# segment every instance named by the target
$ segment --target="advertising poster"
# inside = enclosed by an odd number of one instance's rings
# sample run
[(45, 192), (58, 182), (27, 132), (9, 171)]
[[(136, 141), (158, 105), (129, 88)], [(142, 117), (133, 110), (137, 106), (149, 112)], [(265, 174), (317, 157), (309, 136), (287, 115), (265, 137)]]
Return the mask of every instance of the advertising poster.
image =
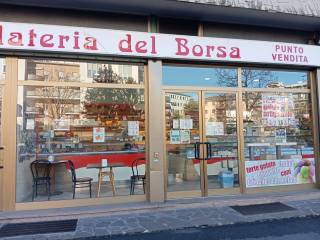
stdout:
[(222, 122), (207, 122), (206, 125), (206, 135), (209, 136), (223, 136), (224, 134), (224, 123)]
[(276, 160), (245, 161), (246, 183), (246, 187), (250, 188), (259, 187), (285, 185), (311, 183), (315, 183), (315, 168), (314, 159), (302, 159), (296, 158), (298, 159)]
[(170, 133), (170, 144), (180, 144), (181, 140), (180, 135), (180, 130), (171, 130)]
[(268, 126), (275, 126), (273, 127), (281, 126), (295, 126), (296, 124), (294, 113), (294, 103), (292, 94), (289, 94), (284, 96), (278, 95), (262, 94), (262, 115), (263, 123)]
[(128, 121), (128, 136), (139, 136), (139, 121)]
[(99, 128), (93, 128), (93, 142), (96, 143), (103, 143), (105, 140), (105, 128), (101, 127), (97, 127)]

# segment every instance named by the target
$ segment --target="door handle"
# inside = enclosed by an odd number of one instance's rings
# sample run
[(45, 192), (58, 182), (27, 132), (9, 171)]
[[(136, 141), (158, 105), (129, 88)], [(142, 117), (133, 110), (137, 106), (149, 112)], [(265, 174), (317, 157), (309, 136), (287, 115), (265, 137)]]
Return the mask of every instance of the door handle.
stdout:
[(195, 144), (194, 142), (194, 153), (195, 159), (201, 160), (200, 159), (200, 145), (201, 143), (200, 142), (196, 142)]
[[(195, 159), (202, 160), (207, 160), (211, 158), (212, 158), (212, 147), (211, 143), (207, 142), (196, 142), (194, 145), (194, 151)], [(206, 156), (205, 156), (201, 158), (200, 157), (200, 150), (201, 146), (207, 148), (205, 149), (206, 151)]]

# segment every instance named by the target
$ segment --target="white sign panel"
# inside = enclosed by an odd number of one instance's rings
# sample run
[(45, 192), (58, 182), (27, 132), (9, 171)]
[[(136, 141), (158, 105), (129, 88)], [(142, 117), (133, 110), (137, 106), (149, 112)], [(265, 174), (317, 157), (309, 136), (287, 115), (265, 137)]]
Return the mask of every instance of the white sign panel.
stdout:
[(315, 183), (315, 167), (313, 159), (289, 159), (285, 160), (270, 160), (248, 161), (245, 162), (246, 181), (246, 185), (248, 188), (257, 187), (284, 185), (296, 184), (311, 183)]
[(187, 59), (215, 61), (250, 62), (261, 63), (284, 64), (312, 66), (320, 66), (320, 46), (276, 42), (230, 39), (175, 35), (114, 30), (65, 26), (17, 23), (0, 22), (0, 49), (9, 49), (39, 51), (65, 52), (95, 54), (112, 55), (135, 56), (148, 58)]

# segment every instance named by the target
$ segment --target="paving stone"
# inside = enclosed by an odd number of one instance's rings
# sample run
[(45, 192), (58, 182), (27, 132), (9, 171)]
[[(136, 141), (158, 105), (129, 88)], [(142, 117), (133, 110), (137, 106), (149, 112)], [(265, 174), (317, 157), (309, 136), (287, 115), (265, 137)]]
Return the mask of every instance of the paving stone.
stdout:
[[(241, 196), (237, 199), (233, 197), (208, 198), (200, 202), (196, 202), (191, 204), (179, 204), (161, 205), (164, 207), (168, 206), (168, 209), (162, 208), (152, 208), (137, 212), (137, 211), (126, 214), (122, 212), (109, 214), (105, 216), (89, 217), (83, 217), (79, 219), (76, 231), (75, 233), (47, 234), (42, 236), (49, 240), (57, 239), (66, 240), (74, 237), (83, 238), (93, 236), (106, 236), (106, 239), (112, 239), (112, 235), (158, 231), (169, 229), (181, 229), (199, 226), (213, 226), (231, 224), (238, 222), (250, 222), (310, 215), (320, 215), (320, 191), (308, 195), (298, 194), (284, 195), (286, 194), (271, 194), (267, 196), (249, 196), (246, 198)], [(297, 209), (296, 211), (290, 211), (286, 212), (245, 216), (230, 208), (229, 205), (243, 205), (253, 203), (259, 203), (277, 201), (281, 201), (281, 199), (285, 199), (284, 203)], [(10, 239), (21, 240), (28, 240), (29, 238), (24, 236)], [(13, 220), (1, 221), (0, 225), (9, 222)], [(304, 195), (309, 198), (304, 200)]]

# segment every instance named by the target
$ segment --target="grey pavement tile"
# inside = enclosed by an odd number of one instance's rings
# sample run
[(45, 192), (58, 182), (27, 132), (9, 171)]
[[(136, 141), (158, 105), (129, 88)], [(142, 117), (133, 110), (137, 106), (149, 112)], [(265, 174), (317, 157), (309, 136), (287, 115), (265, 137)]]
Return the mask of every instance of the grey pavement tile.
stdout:
[(94, 236), (94, 234), (84, 231), (77, 231), (74, 236), (76, 238), (83, 238), (90, 237)]

